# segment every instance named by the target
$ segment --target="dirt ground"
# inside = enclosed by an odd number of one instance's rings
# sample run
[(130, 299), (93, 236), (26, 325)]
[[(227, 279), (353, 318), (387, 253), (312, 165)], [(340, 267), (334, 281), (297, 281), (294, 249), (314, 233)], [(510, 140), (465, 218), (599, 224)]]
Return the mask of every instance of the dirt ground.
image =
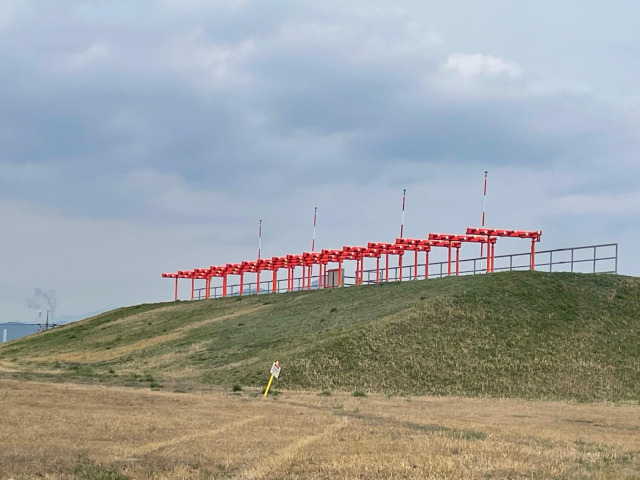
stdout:
[(266, 479), (401, 478), (640, 478), (640, 409), (639, 405), (579, 404), (490, 399), (370, 396), (363, 398), (345, 394), (286, 392), (263, 400), (257, 391), (202, 393), (182, 393), (67, 384), (53, 384), (0, 380), (0, 479), (103, 479), (107, 480), (148, 479), (262, 478)]

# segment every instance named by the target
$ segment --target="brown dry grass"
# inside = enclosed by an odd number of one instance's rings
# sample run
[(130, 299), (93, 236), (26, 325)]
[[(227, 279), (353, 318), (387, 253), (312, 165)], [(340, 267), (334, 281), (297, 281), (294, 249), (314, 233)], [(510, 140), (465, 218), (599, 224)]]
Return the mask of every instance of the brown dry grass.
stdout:
[(186, 394), (108, 387), (37, 383), (0, 380), (0, 478), (99, 479), (117, 479), (296, 478), (640, 478), (640, 408), (636, 405), (578, 404), (516, 400), (421, 397), (410, 398), (375, 396), (359, 398), (344, 394), (323, 397), (314, 393), (288, 392), (265, 400), (255, 391)]

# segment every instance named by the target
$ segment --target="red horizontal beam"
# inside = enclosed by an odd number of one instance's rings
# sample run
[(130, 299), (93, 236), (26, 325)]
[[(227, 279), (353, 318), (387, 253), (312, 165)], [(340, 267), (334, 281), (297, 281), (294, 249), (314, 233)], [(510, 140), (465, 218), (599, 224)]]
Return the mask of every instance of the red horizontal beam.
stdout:
[(473, 235), (442, 234), (432, 233), (428, 235), (430, 240), (439, 241), (453, 241), (465, 243), (488, 243), (486, 242), (496, 243), (496, 238), (489, 238), (485, 236)]
[(446, 241), (425, 239), (406, 239), (398, 238), (396, 240), (397, 244), (404, 246), (405, 249), (412, 250), (419, 246), (426, 247), (443, 247), (450, 248), (448, 247), (458, 248), (461, 246), (460, 242), (451, 241), (447, 240)]
[(495, 237), (530, 238), (539, 242), (543, 231), (525, 231), (501, 229), (480, 228), (468, 227), (466, 233), (470, 235), (479, 235)]

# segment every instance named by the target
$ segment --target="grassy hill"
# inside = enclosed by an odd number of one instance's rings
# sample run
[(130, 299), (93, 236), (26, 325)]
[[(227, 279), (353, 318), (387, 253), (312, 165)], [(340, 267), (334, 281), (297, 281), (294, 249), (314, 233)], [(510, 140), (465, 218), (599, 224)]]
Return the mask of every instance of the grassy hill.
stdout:
[(275, 388), (362, 390), (398, 394), (421, 394), (599, 400), (640, 400), (640, 279), (619, 276), (529, 272), (514, 272), (497, 274), (292, 293), (146, 305), (116, 310), (55, 330), (14, 341), (0, 347), (0, 372), (6, 376), (144, 386), (177, 390), (218, 386), (264, 386), (271, 362), (278, 359), (284, 368)]

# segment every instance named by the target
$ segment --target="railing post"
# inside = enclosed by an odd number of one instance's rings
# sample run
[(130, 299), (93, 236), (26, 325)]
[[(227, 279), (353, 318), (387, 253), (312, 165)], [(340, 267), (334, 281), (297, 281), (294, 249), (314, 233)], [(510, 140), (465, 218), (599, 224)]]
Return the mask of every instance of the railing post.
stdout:
[(513, 271), (513, 254), (510, 254), (509, 259), (510, 257), (510, 265), (509, 270), (512, 271)]
[(574, 248), (572, 248), (571, 251), (571, 262), (570, 260), (571, 270), (570, 270), (573, 274), (574, 270)]

